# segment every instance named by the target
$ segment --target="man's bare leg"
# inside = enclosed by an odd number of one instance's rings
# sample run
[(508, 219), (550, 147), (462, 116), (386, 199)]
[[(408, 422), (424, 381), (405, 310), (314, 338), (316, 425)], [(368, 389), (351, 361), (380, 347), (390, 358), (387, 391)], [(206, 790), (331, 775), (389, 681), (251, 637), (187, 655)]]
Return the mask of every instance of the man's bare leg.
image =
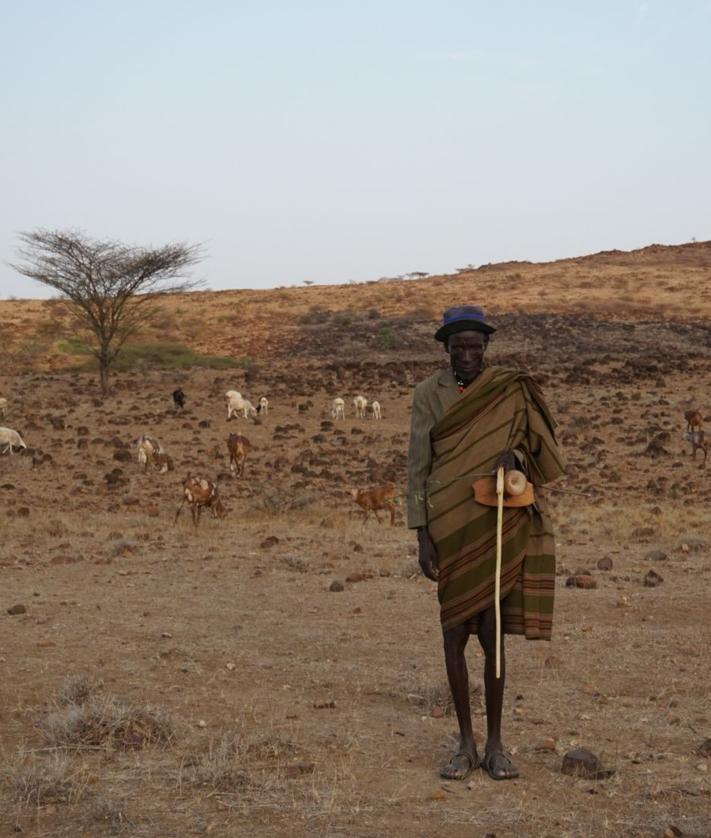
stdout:
[(443, 631), (446, 669), (460, 731), (460, 749), (440, 773), (446, 779), (465, 779), (473, 768), (477, 768), (479, 762), (472, 728), (468, 672), (465, 654), (465, 650), (469, 637), (469, 629), (467, 624)]
[(495, 610), (493, 606), (479, 615), (478, 638), (485, 655), (485, 665), (484, 674), (487, 723), (487, 739), (483, 764), (492, 779), (511, 779), (518, 776), (518, 771), (504, 751), (501, 730), (502, 714), (505, 683), (505, 667), (504, 636), (502, 632), (501, 641), (501, 677), (496, 679), (496, 633)]

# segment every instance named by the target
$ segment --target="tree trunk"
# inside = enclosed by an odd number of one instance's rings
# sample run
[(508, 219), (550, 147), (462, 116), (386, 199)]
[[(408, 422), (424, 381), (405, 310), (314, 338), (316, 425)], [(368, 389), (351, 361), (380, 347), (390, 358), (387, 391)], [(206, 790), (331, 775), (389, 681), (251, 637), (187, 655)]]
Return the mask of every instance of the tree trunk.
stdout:
[(108, 359), (100, 356), (99, 361), (100, 383), (103, 397), (104, 396), (108, 395), (108, 389), (109, 367)]

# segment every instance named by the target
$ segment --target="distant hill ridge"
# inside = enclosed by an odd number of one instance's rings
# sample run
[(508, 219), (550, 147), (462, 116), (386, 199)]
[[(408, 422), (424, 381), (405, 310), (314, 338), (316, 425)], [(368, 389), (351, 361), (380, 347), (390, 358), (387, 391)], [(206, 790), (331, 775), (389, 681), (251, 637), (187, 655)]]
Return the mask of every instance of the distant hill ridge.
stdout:
[[(180, 344), (205, 355), (228, 357), (248, 364), (252, 359), (290, 358), (302, 342), (317, 339), (320, 348), (362, 337), (362, 347), (383, 357), (407, 350), (406, 330), (417, 325), (429, 329), (449, 304), (480, 303), (493, 315), (530, 314), (582, 315), (606, 320), (700, 322), (711, 317), (711, 240), (677, 245), (653, 245), (631, 251), (612, 250), (542, 263), (511, 261), (462, 269), (452, 274), (338, 285), (322, 285), (256, 290), (202, 291), (166, 298), (162, 304), (164, 315), (155, 328), (141, 336), (141, 341)], [(77, 364), (77, 358), (67, 353), (67, 339), (73, 337), (68, 320), (59, 314), (56, 300), (15, 300), (0, 302), (0, 349), (21, 368), (60, 369)]]

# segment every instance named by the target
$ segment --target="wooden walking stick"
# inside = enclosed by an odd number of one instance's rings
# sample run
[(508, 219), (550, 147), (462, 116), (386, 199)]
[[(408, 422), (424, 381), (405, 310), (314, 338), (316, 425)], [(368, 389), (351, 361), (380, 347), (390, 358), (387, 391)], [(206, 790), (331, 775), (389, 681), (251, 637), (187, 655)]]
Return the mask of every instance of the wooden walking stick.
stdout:
[(496, 553), (495, 590), (496, 647), (496, 679), (501, 678), (501, 633), (502, 629), (501, 622), (500, 590), (501, 578), (502, 552), (503, 511), (504, 491), (504, 467), (502, 466), (497, 469), (496, 484), (497, 506), (497, 530)]

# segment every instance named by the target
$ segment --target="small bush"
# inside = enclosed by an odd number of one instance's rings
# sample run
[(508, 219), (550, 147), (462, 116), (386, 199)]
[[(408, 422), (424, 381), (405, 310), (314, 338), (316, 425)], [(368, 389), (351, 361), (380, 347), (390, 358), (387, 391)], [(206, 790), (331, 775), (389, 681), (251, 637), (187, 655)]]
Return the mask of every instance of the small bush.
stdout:
[(47, 714), (36, 722), (36, 727), (49, 745), (63, 747), (83, 747), (112, 746), (124, 749), (138, 749), (150, 744), (170, 744), (174, 735), (172, 720), (165, 711), (149, 707), (131, 707), (115, 696), (94, 695), (82, 704), (70, 703)]
[(86, 675), (80, 674), (81, 675), (68, 676), (64, 681), (57, 696), (57, 702), (61, 705), (67, 705), (71, 704), (82, 705), (100, 688), (100, 683)]
[(401, 342), (399, 337), (389, 325), (380, 330), (378, 337), (378, 342), (383, 349), (395, 349)]
[(76, 803), (82, 796), (86, 788), (87, 780), (85, 769), (74, 770), (68, 756), (54, 753), (47, 759), (41, 760), (32, 754), (20, 756), (15, 764), (8, 765), (2, 772), (3, 784), (9, 792), (9, 796), (16, 802), (28, 805), (40, 806), (61, 803)]

